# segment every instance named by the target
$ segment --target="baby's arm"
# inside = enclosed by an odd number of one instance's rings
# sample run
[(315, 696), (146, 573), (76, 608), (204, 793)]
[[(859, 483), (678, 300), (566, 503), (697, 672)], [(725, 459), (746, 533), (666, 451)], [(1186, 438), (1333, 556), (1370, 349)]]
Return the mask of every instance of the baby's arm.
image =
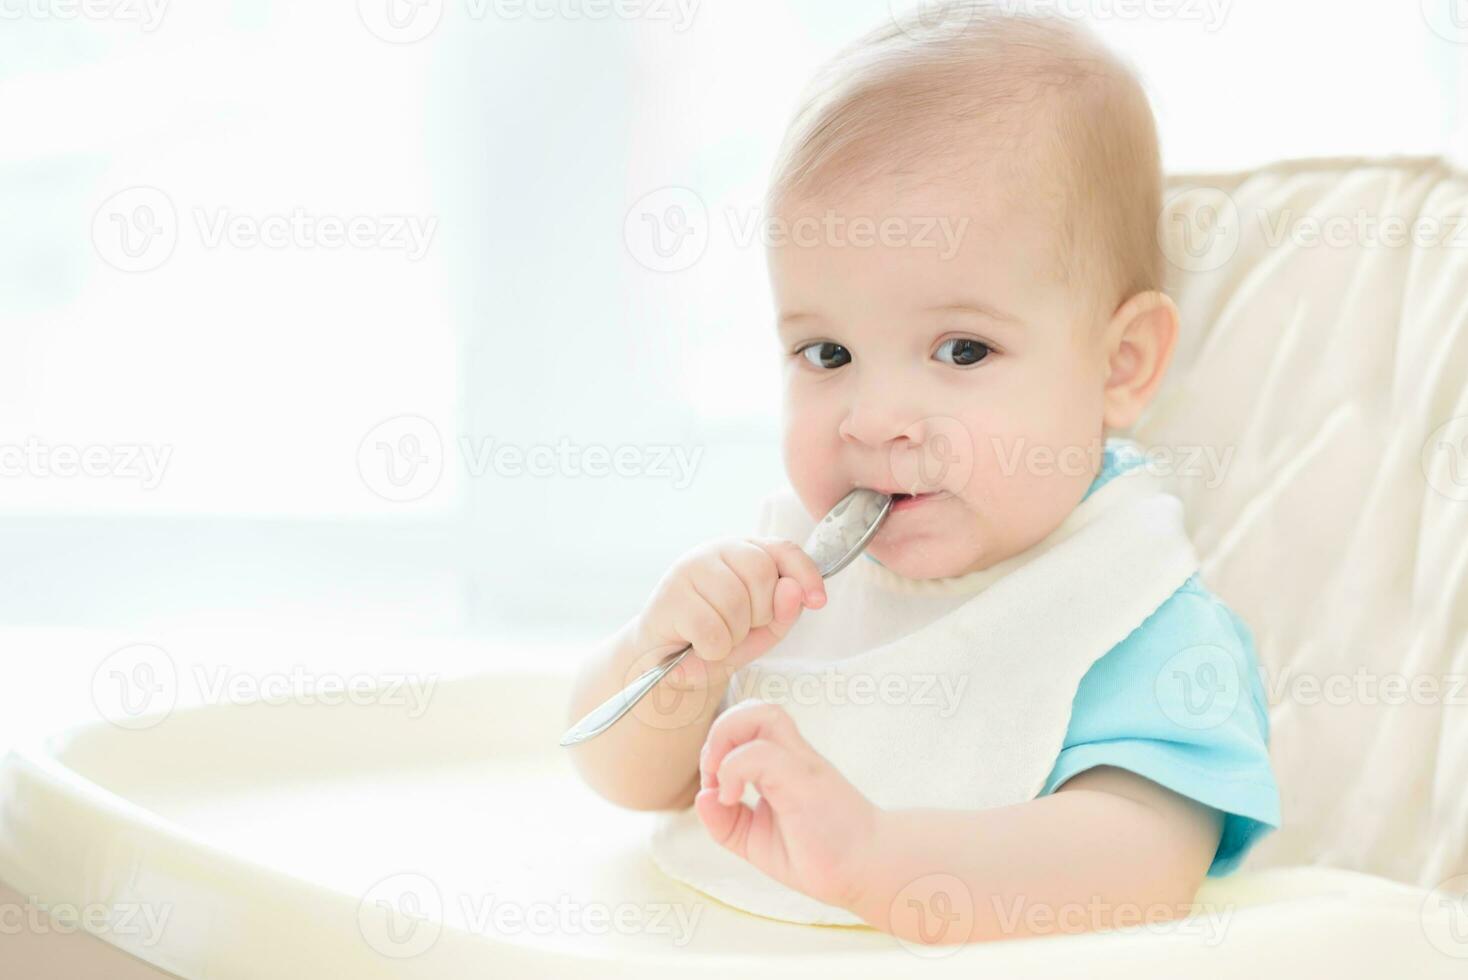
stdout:
[[(694, 798), (695, 810), (712, 839), (773, 878), (820, 901), (851, 910), (872, 926), (917, 943), (944, 944), (1139, 925), (1186, 915), (1220, 843), (1223, 814), (1119, 767), (1097, 766), (1069, 778), (1056, 792), (1021, 804), (974, 811), (923, 808), (887, 810), (875, 805), (808, 743), (783, 707), (750, 699), (732, 706), (714, 721), (699, 759), (700, 787)], [(754, 810), (741, 802), (746, 784), (756, 785), (762, 799)]]
[(1128, 770), (1100, 765), (1071, 777), (1055, 793), (1024, 803), (975, 812), (929, 809), (881, 810), (851, 910), (875, 927), (916, 943), (954, 943), (1140, 925), (1186, 915), (1220, 842), (1223, 815), (1217, 810), (1180, 795)]

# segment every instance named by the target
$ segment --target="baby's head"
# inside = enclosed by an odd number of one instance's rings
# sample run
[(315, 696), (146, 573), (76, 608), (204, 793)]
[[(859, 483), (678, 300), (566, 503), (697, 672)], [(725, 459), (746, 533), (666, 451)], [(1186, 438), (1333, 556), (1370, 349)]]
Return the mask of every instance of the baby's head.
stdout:
[(892, 513), (867, 550), (891, 570), (911, 578), (949, 576), (986, 568), (1045, 538), (1074, 509), (1098, 471), (1103, 437), (1131, 425), (1161, 382), (1177, 332), (1177, 309), (1161, 290), (1163, 259), (1155, 229), (1161, 202), (1160, 160), (1151, 108), (1132, 72), (1087, 29), (1072, 21), (1004, 12), (991, 3), (968, 2), (948, 7), (941, 32), (901, 23), (875, 31), (846, 49), (817, 78), (780, 151), (766, 204), (782, 236), (771, 241), (769, 263), (785, 366), (784, 460), (794, 488), (812, 517), (819, 517), (855, 486), (934, 495)]

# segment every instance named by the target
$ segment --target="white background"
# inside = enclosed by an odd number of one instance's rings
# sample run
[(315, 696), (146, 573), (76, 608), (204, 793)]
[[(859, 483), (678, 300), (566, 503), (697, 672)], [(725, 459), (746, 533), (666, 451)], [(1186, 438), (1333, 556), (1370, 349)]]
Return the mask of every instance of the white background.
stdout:
[[(384, 38), (386, 3), (198, 2), (154, 7), (125, 2), (101, 18), (43, 0), (0, 0), (0, 445), (168, 451), (157, 486), (121, 472), (90, 476), (50, 470), (0, 476), (0, 626), (122, 627), (143, 640), (151, 630), (200, 627), (580, 636), (605, 632), (632, 615), (674, 557), (708, 537), (747, 530), (760, 497), (782, 479), (778, 444), (779, 380), (763, 254), (728, 217), (755, 213), (776, 144), (805, 79), (839, 45), (890, 15), (887, 0), (626, 0), (644, 16), (623, 18), (576, 0), (390, 2), (422, 39)], [(1157, 108), (1169, 170), (1233, 169), (1290, 156), (1441, 153), (1468, 160), (1468, 2), (1249, 0), (1053, 3), (1091, 18), (1140, 67)], [(299, 210), (311, 220), (404, 217), (434, 229), (421, 257), (395, 247), (212, 242), (204, 230), (226, 214), (257, 223)], [(555, 446), (563, 438), (573, 449), (633, 447), (644, 468), (664, 446), (697, 461), (692, 477), (471, 472), (462, 445)], [(703, 255), (686, 268), (660, 272), (640, 230), (644, 196), (672, 187), (705, 209)], [(125, 272), (108, 201), (137, 186), (173, 208), (176, 241), (167, 257)], [(384, 484), (386, 453), (424, 432), (423, 459), (443, 472), (427, 489)]]

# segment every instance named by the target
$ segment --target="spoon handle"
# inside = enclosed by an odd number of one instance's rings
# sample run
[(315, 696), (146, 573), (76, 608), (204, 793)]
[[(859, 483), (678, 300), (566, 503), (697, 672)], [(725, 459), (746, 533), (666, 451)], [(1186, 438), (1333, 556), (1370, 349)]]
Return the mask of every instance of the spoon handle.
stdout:
[(570, 746), (587, 740), (605, 731), (651, 691), (663, 677), (675, 667), (692, 649), (691, 643), (670, 654), (661, 662), (645, 671), (620, 691), (591, 711), (565, 734), (558, 743), (562, 746)]

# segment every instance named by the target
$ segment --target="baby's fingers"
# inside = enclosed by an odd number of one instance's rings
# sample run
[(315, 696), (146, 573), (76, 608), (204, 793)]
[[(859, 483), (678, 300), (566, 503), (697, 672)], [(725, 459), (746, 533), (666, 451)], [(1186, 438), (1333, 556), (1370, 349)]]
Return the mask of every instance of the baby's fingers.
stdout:
[[(780, 706), (751, 698), (733, 705), (717, 717), (710, 728), (700, 759), (701, 787), (719, 787), (724, 760), (733, 750), (746, 743), (762, 740), (786, 750), (792, 758), (799, 758), (809, 745), (800, 735), (792, 718)], [(765, 789), (761, 786), (760, 794), (765, 796)]]
[(743, 796), (746, 784), (755, 784), (762, 798), (770, 798), (780, 795), (781, 788), (791, 784), (791, 753), (786, 749), (766, 740), (755, 740), (735, 747), (724, 758), (717, 770), (716, 787), (719, 804), (728, 806), (739, 802)]
[(818, 608), (826, 602), (826, 589), (818, 567), (809, 554), (793, 542), (777, 538), (752, 538), (751, 540), (765, 550), (775, 561), (779, 576), (793, 578), (800, 584), (804, 592), (805, 604), (811, 608)]
[[(788, 881), (789, 855), (779, 826), (782, 818), (805, 809), (795, 801), (802, 789), (803, 765), (789, 748), (758, 738), (736, 747), (725, 756), (718, 772), (718, 787), (701, 789), (695, 798), (695, 807), (706, 830), (716, 843), (778, 880)], [(762, 798), (754, 809), (744, 806), (740, 800), (748, 783), (756, 785)]]
[(761, 656), (781, 640), (795, 624), (803, 607), (803, 593), (799, 584), (792, 578), (781, 578), (776, 584), (772, 600), (773, 618), (765, 625), (752, 629), (742, 642), (730, 654), (721, 664), (729, 675)]

